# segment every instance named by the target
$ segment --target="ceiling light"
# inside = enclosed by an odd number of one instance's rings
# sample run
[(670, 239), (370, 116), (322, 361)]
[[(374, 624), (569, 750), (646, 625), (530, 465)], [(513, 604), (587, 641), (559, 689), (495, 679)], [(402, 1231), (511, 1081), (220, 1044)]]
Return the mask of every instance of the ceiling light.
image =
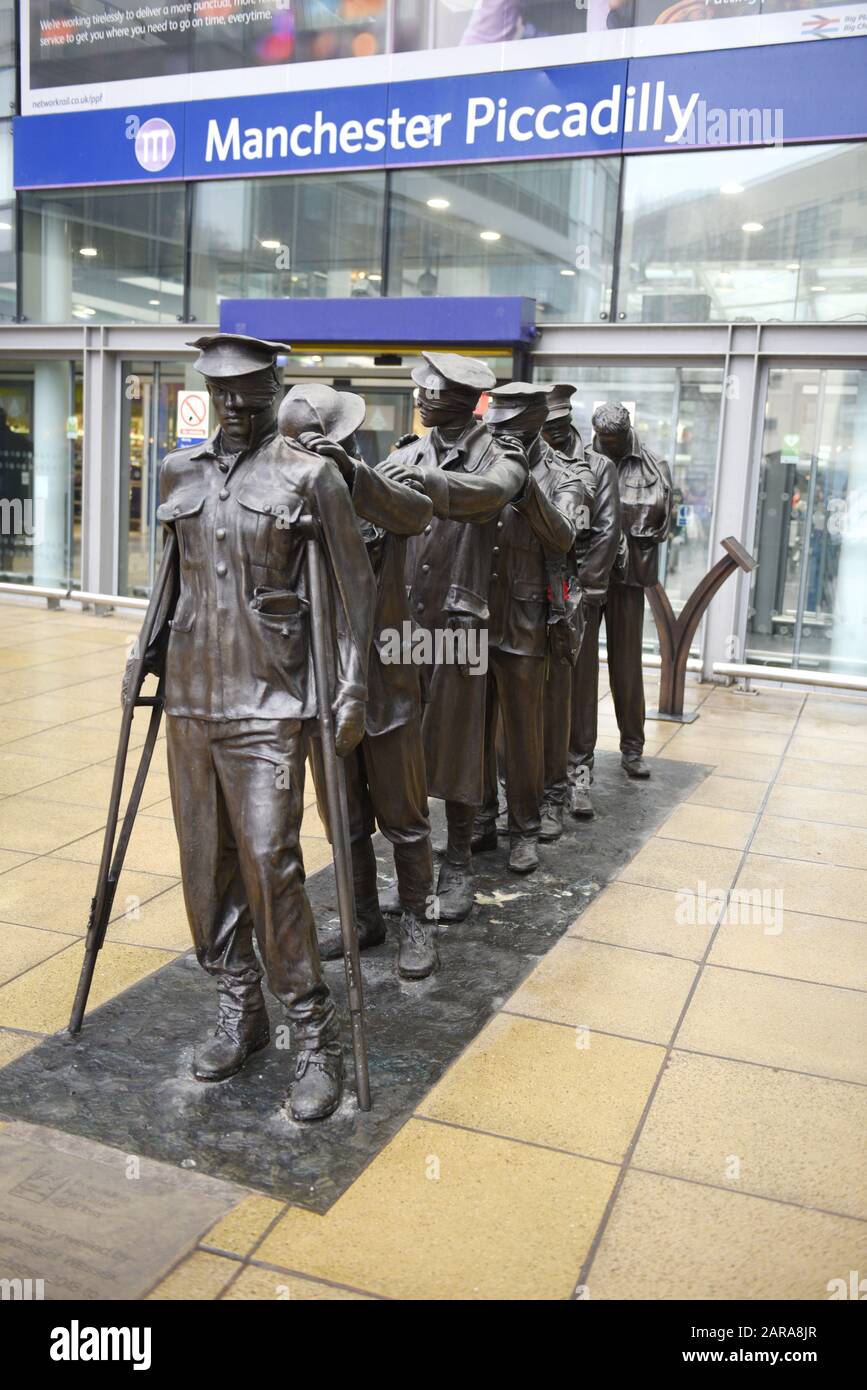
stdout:
[(743, 193), (744, 189), (743, 185), (736, 182), (725, 182), (720, 187), (720, 193), (724, 195), (737, 195)]
[(368, 276), (368, 280), (374, 282), (380, 282), (382, 278), (381, 274), (377, 273), (370, 273)]
[(426, 200), (426, 205), (433, 210), (444, 210), (450, 207), (450, 201), (442, 197), (433, 197)]
[(822, 285), (815, 285), (810, 287), (810, 291), (815, 293), (824, 292), (826, 291), (827, 287)]
[(98, 251), (95, 247), (87, 246), (80, 248), (79, 254), (84, 257), (95, 257), (98, 255)]
[(260, 242), (261, 248), (269, 250), (279, 250), (281, 246), (281, 242), (274, 239), (262, 239)]
[(786, 265), (786, 270), (791, 271), (796, 271), (800, 270), (800, 262), (791, 262)]
[(0, 231), (7, 231), (12, 230), (12, 224), (4, 221), (0, 223)]
[(495, 242), (501, 240), (501, 233), (491, 230), (485, 230), (479, 233), (481, 240), (491, 242)]
[(161, 300), (157, 299), (150, 299), (147, 303), (151, 306), (159, 306)]
[(562, 268), (559, 272), (561, 276), (568, 277), (573, 277), (576, 275), (576, 271), (572, 269), (568, 268)]
[(73, 315), (82, 318), (88, 318), (95, 315), (96, 311), (93, 307), (77, 305), (73, 309)]
[(753, 221), (749, 221), (742, 224), (742, 231), (746, 233), (751, 233), (760, 232), (765, 229), (762, 223)]

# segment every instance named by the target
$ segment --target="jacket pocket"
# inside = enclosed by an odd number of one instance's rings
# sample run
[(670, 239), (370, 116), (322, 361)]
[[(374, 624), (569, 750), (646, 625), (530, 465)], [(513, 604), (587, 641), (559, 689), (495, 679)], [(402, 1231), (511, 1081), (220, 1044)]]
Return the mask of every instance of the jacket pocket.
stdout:
[(184, 586), (178, 598), (174, 613), (169, 623), (170, 629), (174, 632), (188, 633), (192, 630), (196, 616), (196, 604), (194, 595), (188, 587)]
[(289, 565), (293, 549), (292, 532), (292, 517), (289, 507), (279, 499), (263, 496), (262, 492), (248, 487), (239, 491), (237, 499), (245, 514), (244, 533), (252, 568), (260, 574), (270, 572), (275, 575), (284, 573)]
[(203, 519), (201, 514), (204, 504), (204, 495), (193, 496), (188, 492), (178, 491), (172, 494), (157, 508), (157, 518), (160, 522), (173, 526), (178, 537), (181, 565), (190, 568), (199, 568), (205, 563), (206, 554)]

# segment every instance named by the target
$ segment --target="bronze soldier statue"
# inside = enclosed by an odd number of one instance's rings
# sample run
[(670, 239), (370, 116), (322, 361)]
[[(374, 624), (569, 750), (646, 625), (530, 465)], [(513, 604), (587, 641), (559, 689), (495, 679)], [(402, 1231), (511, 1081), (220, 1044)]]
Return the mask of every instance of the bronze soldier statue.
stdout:
[(584, 449), (579, 433), (573, 424), (571, 402), (576, 386), (560, 382), (550, 390), (548, 418), (542, 434), (562, 461), (583, 462), (590, 528), (581, 533), (572, 552), (566, 608), (575, 629), (576, 644), (565, 661), (552, 651), (545, 691), (545, 786), (540, 839), (557, 839), (562, 830), (563, 813), (567, 800), (572, 816), (593, 816), (588, 787), (593, 772), (573, 749), (573, 729), (581, 730), (587, 717), (581, 703), (592, 703), (594, 718), (598, 696), (598, 646), (600, 617), (621, 535), (620, 503), (615, 463), (591, 449)]
[(485, 420), (495, 437), (507, 433), (519, 440), (528, 460), (529, 482), (520, 502), (505, 507), (499, 517), (490, 590), (489, 663), (485, 725), (485, 799), (476, 823), (473, 847), (478, 850), (497, 848), (498, 790), (495, 734), (498, 714), (503, 728), (504, 767), (510, 846), (508, 868), (515, 873), (529, 873), (537, 867), (540, 812), (544, 783), (543, 700), (549, 633), (567, 620), (563, 604), (565, 558), (583, 528), (587, 509), (582, 464), (563, 465), (539, 433), (547, 417), (547, 388), (538, 384), (515, 382), (494, 388)]
[(482, 393), (495, 385), (495, 377), (483, 362), (454, 353), (423, 352), (423, 364), (411, 373), (418, 386), (418, 412), (429, 433), (397, 449), (378, 469), (395, 480), (419, 483), (433, 502), (434, 517), (422, 534), (408, 540), (406, 577), (412, 619), (418, 634), (431, 640), (419, 647), (424, 705), (422, 726), (429, 795), (444, 799), (449, 836), (437, 886), (440, 920), (463, 921), (475, 901), (471, 843), (475, 814), (482, 802), (486, 682), (482, 663), (435, 659), (436, 640), (446, 632), (455, 640), (443, 653), (466, 657), (473, 635), (481, 641), (487, 634), (489, 589), (499, 513), (513, 498), (520, 509), (527, 482), (527, 465), (520, 444), (505, 437), (497, 441), (473, 414)]
[(333, 1113), (341, 1098), (343, 1064), (334, 1005), (321, 973), (314, 920), (305, 891), (300, 840), (307, 736), (317, 711), (310, 652), (310, 607), (304, 571), (305, 540), (310, 521), (320, 529), (334, 616), (335, 716), (337, 752), (346, 757), (363, 737), (368, 663), (376, 599), (375, 582), (345, 484), (334, 464), (277, 434), (278, 372), (275, 359), (287, 346), (239, 335), (219, 334), (195, 341), (219, 428), (205, 444), (170, 452), (161, 466), (159, 519), (178, 537), (179, 565), (168, 621), (146, 657), (153, 671), (164, 666), (168, 761), (174, 819), (179, 841), (184, 896), (198, 961), (217, 981), (218, 1015), (214, 1036), (195, 1053), (193, 1076), (212, 1083), (232, 1076), (270, 1037), (253, 937), (254, 930), (270, 988), (285, 1007), (299, 1051), (288, 1106), (295, 1120), (315, 1120)]
[[(588, 625), (573, 692), (571, 760), (573, 776), (583, 767), (592, 771), (597, 733), (598, 633), (600, 616), (605, 618), (609, 680), (620, 734), (621, 763), (628, 776), (647, 779), (651, 773), (643, 758), (645, 709), (642, 666), (642, 639), (645, 601), (644, 589), (658, 582), (658, 549), (668, 533), (672, 501), (672, 482), (667, 464), (653, 455), (631, 427), (628, 410), (621, 403), (609, 402), (597, 408), (593, 416), (593, 450), (612, 461), (616, 469), (623, 534), (620, 550), (603, 601), (588, 609)], [(585, 796), (573, 802), (577, 814), (593, 814), (585, 788)]]
[[(402, 903), (397, 966), (400, 977), (413, 981), (429, 976), (438, 967), (436, 910), (421, 721), (419, 671), (408, 658), (394, 661), (392, 634), (402, 637), (410, 618), (404, 577), (406, 536), (420, 533), (431, 522), (432, 501), (417, 489), (393, 481), (368, 467), (360, 458), (355, 436), (365, 417), (365, 403), (359, 395), (312, 382), (293, 386), (280, 409), (281, 432), (299, 431), (304, 445), (335, 461), (350, 491), (378, 587), (373, 640), (370, 658), (364, 739), (345, 761), (359, 949), (371, 948), (385, 940), (386, 929), (378, 898), (376, 858), (371, 838), (377, 825), (393, 846), (399, 894)], [(343, 953), (339, 924), (318, 926), (320, 956), (334, 960)], [(327, 828), (328, 820), (319, 742), (311, 739), (310, 751), (320, 815)]]

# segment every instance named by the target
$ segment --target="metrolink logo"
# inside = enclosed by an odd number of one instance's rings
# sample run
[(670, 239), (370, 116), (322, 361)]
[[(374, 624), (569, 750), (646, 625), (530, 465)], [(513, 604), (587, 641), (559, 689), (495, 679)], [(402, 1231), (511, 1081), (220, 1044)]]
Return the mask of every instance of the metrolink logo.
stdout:
[(133, 134), (135, 157), (140, 166), (149, 173), (159, 173), (168, 166), (174, 156), (176, 148), (176, 137), (173, 127), (163, 118), (151, 118), (139, 125), (136, 124)]

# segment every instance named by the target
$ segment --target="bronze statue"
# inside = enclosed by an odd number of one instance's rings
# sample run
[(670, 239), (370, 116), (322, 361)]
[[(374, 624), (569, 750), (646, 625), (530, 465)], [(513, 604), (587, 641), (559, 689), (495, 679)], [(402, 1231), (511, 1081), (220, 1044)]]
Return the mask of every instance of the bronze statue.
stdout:
[(563, 603), (566, 557), (584, 526), (587, 499), (581, 476), (584, 463), (563, 465), (539, 433), (548, 416), (547, 388), (538, 384), (515, 382), (494, 388), (485, 420), (495, 437), (508, 435), (519, 440), (528, 461), (529, 480), (519, 503), (506, 506), (499, 517), (489, 600), (489, 664), (485, 726), (485, 799), (475, 827), (474, 849), (496, 848), (498, 798), (495, 735), (498, 714), (503, 727), (504, 767), (510, 845), (509, 870), (525, 874), (537, 868), (540, 812), (544, 783), (543, 700), (548, 637), (568, 621)]
[(545, 785), (540, 840), (556, 839), (562, 831), (563, 812), (567, 801), (572, 816), (593, 816), (588, 787), (593, 772), (573, 749), (573, 729), (581, 730), (592, 712), (595, 745), (600, 617), (621, 535), (620, 506), (616, 467), (611, 460), (589, 448), (585, 450), (572, 420), (571, 400), (577, 387), (569, 383), (557, 383), (548, 394), (548, 417), (542, 434), (563, 462), (583, 463), (590, 526), (579, 535), (572, 553), (565, 605), (575, 632), (575, 643), (566, 660), (552, 653), (545, 688), (544, 734), (545, 746)]
[(334, 711), (338, 754), (349, 755), (364, 735), (367, 672), (376, 601), (376, 586), (347, 489), (334, 464), (277, 433), (278, 373), (274, 357), (287, 346), (238, 335), (218, 334), (194, 342), (219, 424), (206, 444), (174, 451), (162, 462), (158, 516), (178, 537), (179, 562), (167, 621), (146, 657), (152, 671), (164, 666), (169, 774), (186, 904), (198, 961), (217, 981), (218, 1015), (214, 1036), (196, 1052), (192, 1075), (212, 1083), (232, 1076), (270, 1037), (253, 937), (254, 930), (270, 988), (286, 1009), (299, 1052), (288, 1104), (295, 1120), (315, 1120), (331, 1114), (340, 1102), (343, 1064), (334, 1005), (321, 973), (313, 915), (306, 895), (300, 841), (307, 737), (318, 708), (311, 673), (309, 624), (322, 618), (311, 611), (304, 566), (307, 527), (319, 528), (336, 631), (332, 638), (335, 678)]
[[(418, 412), (429, 434), (400, 446), (378, 469), (395, 480), (419, 484), (433, 501), (434, 517), (422, 534), (408, 540), (406, 577), (411, 615), (419, 641), (424, 707), (422, 727), (429, 794), (445, 801), (449, 836), (437, 886), (440, 920), (463, 921), (475, 902), (471, 844), (475, 814), (482, 801), (486, 685), (481, 662), (468, 662), (471, 640), (482, 642), (489, 620), (489, 591), (500, 510), (514, 498), (519, 507), (527, 482), (527, 465), (520, 444), (505, 437), (496, 441), (474, 413), (482, 392), (495, 386), (495, 377), (482, 361), (452, 353), (423, 352), (424, 363), (411, 373), (418, 386)], [(456, 659), (436, 660), (437, 643), (442, 652)]]
[[(404, 579), (406, 536), (420, 533), (431, 521), (433, 505), (424, 493), (370, 469), (359, 457), (355, 436), (366, 414), (362, 397), (315, 382), (294, 385), (280, 408), (279, 422), (282, 433), (299, 435), (304, 445), (337, 463), (351, 494), (378, 587), (364, 738), (346, 762), (353, 875), (360, 950), (382, 943), (387, 933), (377, 892), (377, 865), (371, 837), (377, 825), (393, 846), (398, 888), (402, 904), (397, 965), (399, 976), (410, 981), (425, 978), (438, 968), (436, 910), (421, 721), (419, 670), (408, 658), (391, 662), (387, 642), (391, 634), (402, 634), (410, 619)], [(317, 928), (322, 959), (337, 959), (344, 949), (337, 924)], [(311, 760), (320, 814), (327, 828), (328, 819), (318, 741), (311, 739)]]
[[(612, 461), (616, 469), (623, 535), (604, 600), (588, 609), (588, 625), (573, 692), (572, 737), (570, 756), (573, 772), (583, 767), (592, 771), (597, 731), (598, 632), (600, 616), (605, 618), (609, 680), (620, 734), (621, 764), (630, 778), (649, 778), (650, 770), (643, 758), (645, 709), (642, 664), (642, 639), (645, 601), (644, 590), (658, 581), (658, 548), (668, 533), (672, 501), (672, 484), (668, 466), (643, 445), (630, 423), (628, 410), (620, 403), (609, 402), (597, 408), (593, 416), (593, 451)], [(593, 815), (587, 791), (576, 807), (577, 814)]]

